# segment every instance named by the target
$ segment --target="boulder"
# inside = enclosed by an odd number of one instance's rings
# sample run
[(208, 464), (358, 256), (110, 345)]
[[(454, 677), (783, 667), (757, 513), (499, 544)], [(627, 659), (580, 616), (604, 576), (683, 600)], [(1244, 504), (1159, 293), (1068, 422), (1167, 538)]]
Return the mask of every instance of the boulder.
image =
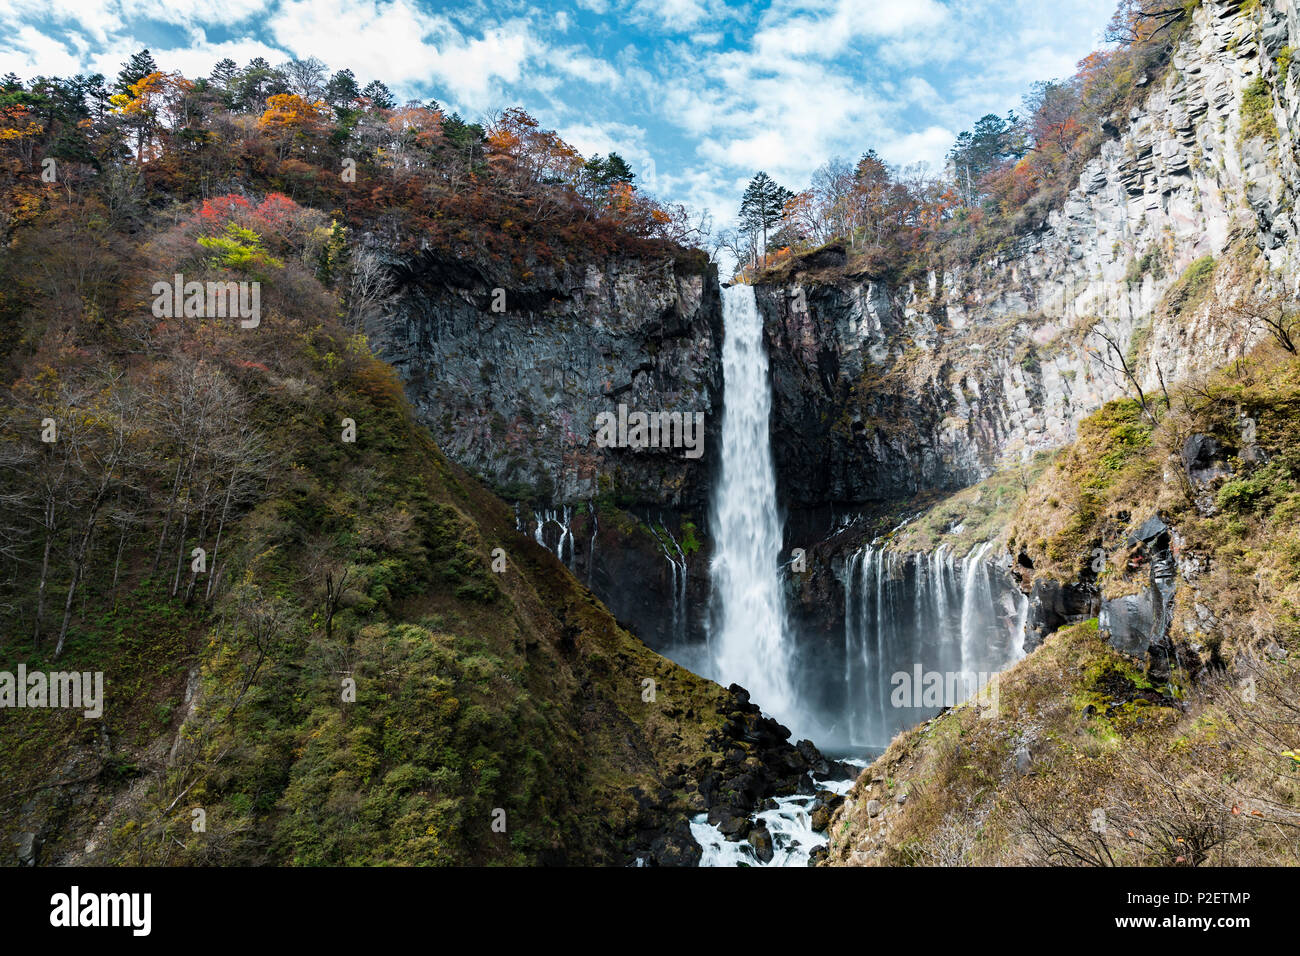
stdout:
[(1097, 613), (1099, 598), (1095, 587), (1088, 582), (1064, 583), (1048, 578), (1038, 578), (1033, 582), (1029, 597), (1029, 609), (1026, 618), (1024, 645), (1025, 651), (1032, 651), (1061, 626), (1090, 618)]
[(18, 863), (22, 866), (35, 866), (38, 860), (41, 843), (40, 837), (35, 832), (20, 832), (15, 840)]
[(1137, 593), (1110, 600), (1103, 601), (1099, 617), (1099, 630), (1104, 638), (1117, 650), (1133, 656), (1144, 656), (1152, 644), (1157, 620), (1157, 612), (1153, 589), (1146, 589)]
[(1226, 463), (1226, 453), (1214, 437), (1198, 433), (1190, 436), (1185, 442), (1180, 455), (1184, 469), (1190, 483), (1197, 488), (1202, 488), (1221, 475), (1230, 474), (1231, 470)]
[(774, 848), (771, 834), (764, 823), (759, 825), (750, 830), (747, 838), (749, 843), (753, 846), (757, 857), (763, 863), (771, 862), (774, 856)]
[(682, 820), (677, 826), (661, 834), (651, 842), (648, 864), (660, 866), (697, 867), (702, 856), (702, 849), (695, 841), (690, 831), (689, 824)]

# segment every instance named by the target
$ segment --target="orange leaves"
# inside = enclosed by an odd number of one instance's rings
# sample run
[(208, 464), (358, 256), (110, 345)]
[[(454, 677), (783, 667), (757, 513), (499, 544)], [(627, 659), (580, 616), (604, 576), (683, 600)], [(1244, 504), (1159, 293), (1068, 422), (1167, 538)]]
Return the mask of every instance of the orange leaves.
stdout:
[(194, 83), (178, 73), (165, 73), (156, 70), (129, 87), (129, 94), (117, 94), (110, 98), (116, 112), (129, 118), (144, 115), (154, 116), (164, 110), (177, 114), (183, 98), (194, 89)]
[(555, 131), (543, 129), (535, 118), (520, 108), (512, 108), (505, 111), (488, 127), (487, 136), (490, 158), (498, 165), (507, 169), (523, 184), (533, 186), (548, 182), (558, 182), (574, 187), (584, 164), (580, 153), (561, 138)]
[(322, 101), (309, 102), (296, 94), (286, 93), (270, 96), (267, 101), (267, 108), (258, 121), (259, 128), (269, 131), (284, 131), (310, 133), (322, 132), (329, 118), (328, 106)]

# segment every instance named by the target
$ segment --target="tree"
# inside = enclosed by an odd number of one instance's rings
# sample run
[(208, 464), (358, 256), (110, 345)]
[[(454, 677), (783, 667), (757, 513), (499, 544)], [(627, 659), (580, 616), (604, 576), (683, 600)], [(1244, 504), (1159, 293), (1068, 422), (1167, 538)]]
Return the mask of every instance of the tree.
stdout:
[(335, 110), (351, 108), (361, 95), (361, 91), (352, 70), (344, 69), (334, 73), (324, 87), (323, 98)]
[(1185, 19), (1194, 5), (1174, 0), (1122, 0), (1107, 27), (1105, 37), (1108, 42), (1116, 42), (1126, 45), (1149, 42)]
[(774, 181), (761, 170), (750, 182), (743, 195), (740, 208), (740, 226), (755, 235), (762, 234), (762, 255), (766, 258), (768, 232), (782, 221), (786, 203), (795, 195)]
[(389, 110), (394, 108), (396, 104), (396, 99), (386, 85), (378, 80), (373, 80), (362, 90), (362, 96), (368, 100), (372, 110)]
[(1158, 420), (1141, 386), (1136, 373), (1120, 343), (1120, 338), (1118, 333), (1103, 323), (1092, 328), (1091, 333), (1106, 346), (1103, 350), (1089, 349), (1095, 356), (1100, 364), (1111, 371), (1120, 374), (1135, 392), (1137, 400), (1145, 415), (1152, 425), (1158, 424)]
[(259, 112), (264, 111), (268, 97), (289, 92), (287, 80), (279, 70), (272, 68), (268, 61), (261, 57), (256, 57), (241, 71), (236, 82), (236, 105), (240, 110)]
[(279, 142), (281, 159), (286, 156), (295, 141), (308, 140), (323, 134), (329, 113), (322, 101), (309, 102), (293, 92), (274, 95), (268, 98), (266, 110), (258, 121), (259, 128), (273, 134)]
[(291, 92), (308, 101), (314, 101), (321, 98), (325, 89), (326, 65), (314, 56), (304, 60), (293, 59), (283, 64), (278, 68), (284, 76)]
[(619, 154), (611, 152), (604, 157), (597, 155), (590, 158), (583, 164), (581, 177), (580, 192), (587, 201), (598, 207), (608, 206), (612, 193), (620, 186), (631, 187), (636, 175)]
[(228, 109), (233, 107), (236, 94), (239, 72), (236, 62), (229, 58), (223, 58), (215, 66), (209, 78), (212, 89), (218, 93), (222, 103)]
[(1293, 301), (1282, 295), (1268, 297), (1255, 295), (1226, 308), (1229, 316), (1242, 322), (1251, 334), (1260, 327), (1287, 353), (1295, 355), (1300, 344), (1300, 309)]
[(147, 48), (132, 55), (124, 64), (118, 75), (114, 91), (121, 94), (127, 94), (132, 86), (151, 74), (158, 72), (158, 66)]
[(1017, 159), (1025, 152), (1017, 134), (1018, 119), (1014, 112), (1009, 112), (1006, 119), (989, 113), (978, 120), (972, 130), (961, 133), (948, 155), (952, 176), (969, 207), (983, 194), (981, 184), (983, 179), (1011, 159)]

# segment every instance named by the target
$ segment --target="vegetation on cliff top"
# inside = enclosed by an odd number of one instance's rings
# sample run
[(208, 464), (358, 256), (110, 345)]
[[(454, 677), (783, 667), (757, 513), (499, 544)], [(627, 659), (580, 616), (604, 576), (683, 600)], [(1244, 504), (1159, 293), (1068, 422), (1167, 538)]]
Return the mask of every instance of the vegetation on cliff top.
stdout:
[[(905, 279), (920, 275), (937, 263), (967, 263), (989, 254), (1006, 253), (1021, 234), (1038, 227), (1076, 184), (1084, 163), (1093, 158), (1106, 140), (1116, 136), (1129, 110), (1143, 100), (1164, 70), (1199, 1), (1122, 0), (1105, 33), (1111, 46), (1080, 60), (1076, 73), (1068, 78), (1037, 82), (1023, 100), (1021, 112), (980, 117), (971, 130), (961, 132), (948, 155), (948, 167), (937, 176), (918, 166), (890, 168), (873, 149), (867, 149), (855, 163), (838, 158), (828, 161), (814, 173), (808, 188), (797, 191), (785, 202), (778, 228), (770, 235), (744, 217), (737, 233), (721, 233), (714, 243), (729, 250), (755, 281), (786, 282), (796, 273), (826, 271)], [(1243, 135), (1260, 135), (1271, 120), (1271, 90), (1255, 95), (1260, 106), (1248, 116)], [(778, 219), (763, 220), (765, 229), (778, 226)]]

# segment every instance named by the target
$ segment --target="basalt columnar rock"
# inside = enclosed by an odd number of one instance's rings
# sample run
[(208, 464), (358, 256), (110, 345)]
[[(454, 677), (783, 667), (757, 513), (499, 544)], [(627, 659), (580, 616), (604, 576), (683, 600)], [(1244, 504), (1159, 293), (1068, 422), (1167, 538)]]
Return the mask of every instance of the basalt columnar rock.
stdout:
[[(935, 265), (921, 278), (904, 281), (844, 273), (844, 250), (823, 249), (794, 266), (789, 283), (760, 288), (758, 296), (772, 353), (774, 452), (782, 495), (792, 509), (868, 502), (961, 487), (1027, 451), (1058, 448), (1073, 439), (1078, 421), (1106, 401), (1132, 392), (1128, 385), (1100, 362), (1106, 346), (1089, 330), (1101, 324), (1136, 361), (1137, 376), (1148, 393), (1240, 354), (1263, 333), (1224, 313), (1220, 300), (1251, 291), (1292, 292), (1300, 258), (1296, 202), (1300, 173), (1292, 144), (1300, 122), (1299, 76), (1286, 52), (1300, 44), (1300, 20), (1294, 0), (1250, 4), (1206, 1), (1192, 11), (1192, 25), (1142, 107), (1106, 123), (1113, 136), (1085, 167), (1064, 203), (1000, 253), (973, 263)], [(1263, 108), (1278, 131), (1247, 136), (1242, 115)]]
[[(721, 413), (721, 305), (716, 269), (687, 254), (642, 259), (618, 258), (510, 271), (486, 262), (444, 259), (430, 252), (404, 261), (370, 249), (390, 281), (388, 295), (367, 315), (366, 335), (406, 381), (409, 400), (447, 454), (517, 506), (520, 527), (556, 553), (636, 633), (657, 649), (700, 638), (707, 604), (707, 544), (703, 535)], [(679, 432), (683, 447), (608, 447), (599, 434), (599, 415), (677, 414), (685, 427), (702, 421), (700, 428)]]

